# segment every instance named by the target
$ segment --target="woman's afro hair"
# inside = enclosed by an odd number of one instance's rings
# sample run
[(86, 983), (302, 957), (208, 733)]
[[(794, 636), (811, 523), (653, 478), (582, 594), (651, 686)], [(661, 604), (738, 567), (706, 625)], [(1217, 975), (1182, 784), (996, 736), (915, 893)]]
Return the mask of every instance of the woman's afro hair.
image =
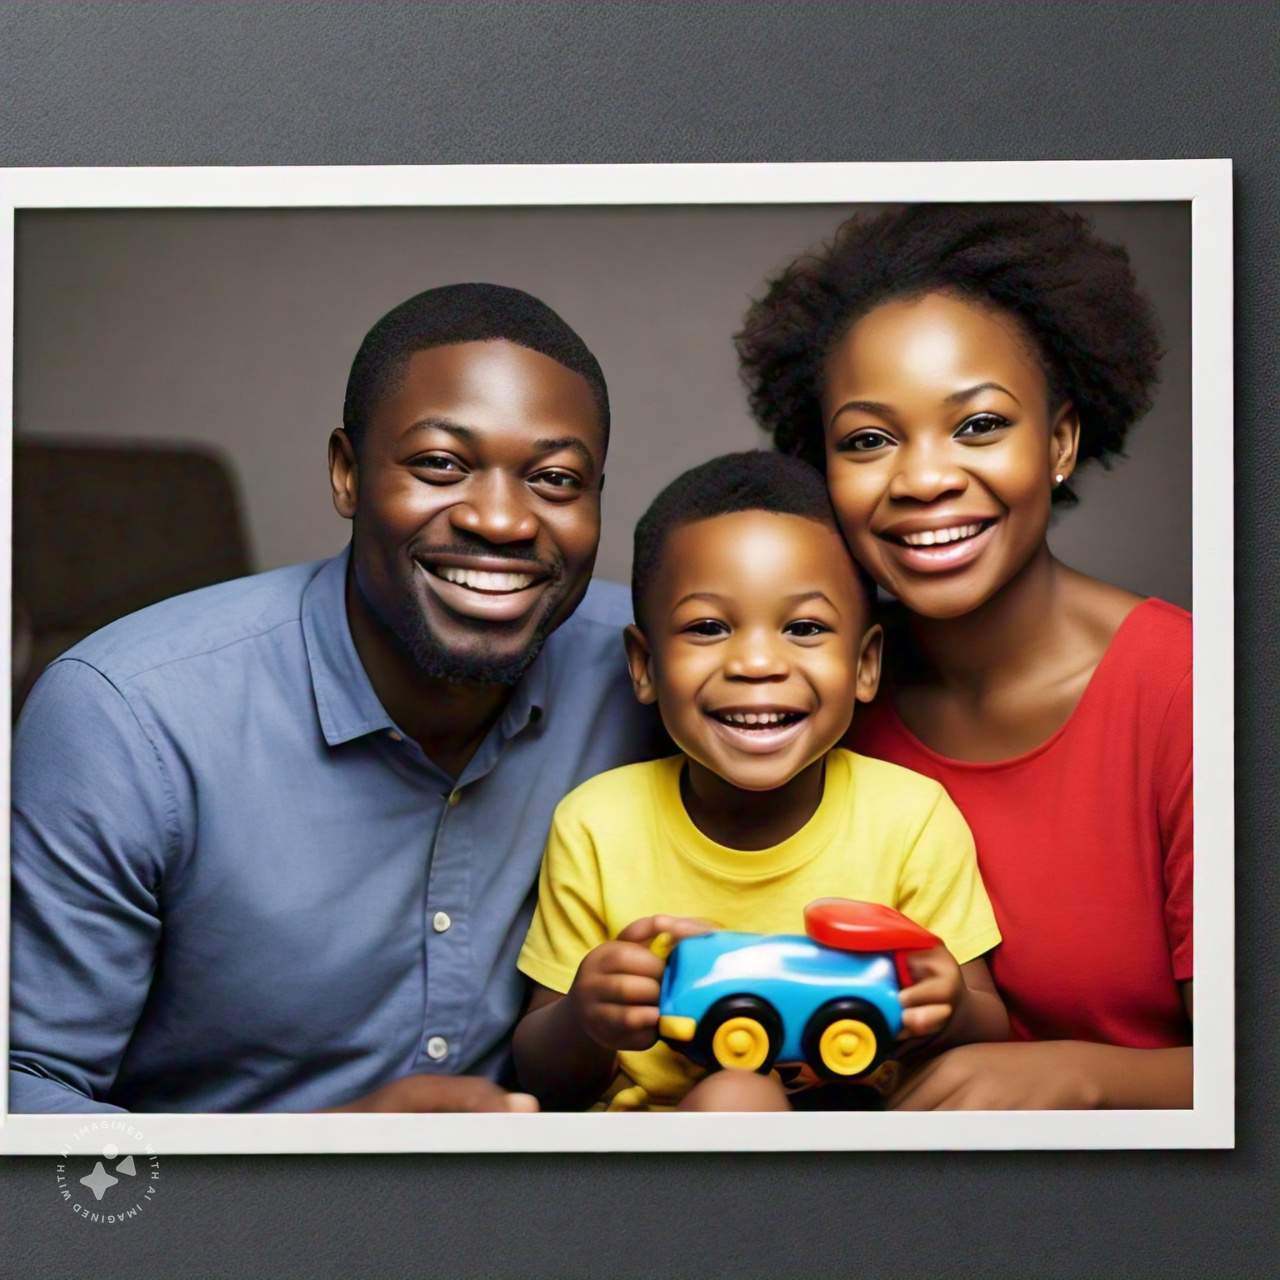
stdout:
[[(1038, 352), (1056, 404), (1071, 399), (1080, 418), (1079, 462), (1096, 458), (1105, 466), (1122, 453), (1128, 429), (1149, 409), (1161, 352), (1152, 306), (1138, 288), (1124, 248), (1097, 239), (1087, 218), (1048, 204), (917, 204), (855, 215), (843, 224), (829, 243), (799, 257), (771, 281), (764, 296), (752, 304), (735, 342), (753, 413), (781, 452), (797, 455), (825, 471), (824, 431), (820, 406), (822, 370), (828, 352), (856, 321), (883, 302), (944, 291), (1016, 316)], [(1054, 489), (1054, 502), (1076, 502), (1067, 484)]]

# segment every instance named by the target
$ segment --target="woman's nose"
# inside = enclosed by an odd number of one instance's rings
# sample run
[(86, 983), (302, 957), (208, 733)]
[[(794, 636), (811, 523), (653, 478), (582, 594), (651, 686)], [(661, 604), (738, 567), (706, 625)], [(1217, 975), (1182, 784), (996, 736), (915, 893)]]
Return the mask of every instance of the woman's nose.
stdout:
[(945, 446), (919, 444), (899, 448), (895, 454), (896, 469), (889, 485), (889, 497), (896, 499), (932, 502), (947, 494), (961, 491), (967, 487), (967, 475)]
[(469, 478), (463, 500), (450, 507), (450, 520), (455, 528), (496, 544), (531, 540), (537, 535), (539, 524), (536, 516), (527, 504), (525, 487), (522, 483), (498, 472), (474, 474)]

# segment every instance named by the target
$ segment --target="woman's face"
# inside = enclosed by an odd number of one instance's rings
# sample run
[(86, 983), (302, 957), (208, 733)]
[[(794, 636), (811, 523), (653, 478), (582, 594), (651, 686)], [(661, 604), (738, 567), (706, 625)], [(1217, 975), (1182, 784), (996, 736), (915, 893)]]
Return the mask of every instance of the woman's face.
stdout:
[(1079, 426), (1072, 405), (1051, 405), (1048, 383), (1036, 357), (1014, 318), (941, 293), (883, 304), (858, 321), (827, 357), (823, 401), (829, 492), (850, 547), (876, 580), (914, 612), (931, 618), (955, 618), (984, 604), (1024, 567), (1044, 544), (1055, 476), (1071, 474)]

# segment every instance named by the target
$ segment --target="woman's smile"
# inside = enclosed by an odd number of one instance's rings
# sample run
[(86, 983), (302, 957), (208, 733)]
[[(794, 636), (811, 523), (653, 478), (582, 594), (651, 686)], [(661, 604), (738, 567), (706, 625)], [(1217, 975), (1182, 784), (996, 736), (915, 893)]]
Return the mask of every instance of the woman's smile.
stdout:
[(938, 519), (917, 527), (915, 522), (902, 522), (889, 529), (876, 531), (876, 536), (895, 550), (896, 557), (904, 569), (920, 573), (945, 573), (966, 567), (982, 553), (996, 533), (1000, 517), (988, 517), (979, 519)]

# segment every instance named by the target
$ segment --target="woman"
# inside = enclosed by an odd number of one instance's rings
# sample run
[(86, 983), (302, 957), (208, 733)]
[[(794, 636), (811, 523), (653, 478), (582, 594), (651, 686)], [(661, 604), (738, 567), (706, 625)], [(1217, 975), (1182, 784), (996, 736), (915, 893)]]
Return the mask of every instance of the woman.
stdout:
[(945, 785), (969, 821), (1004, 940), (991, 957), (991, 971), (1010, 1009), (1014, 1040), (1007, 1044), (965, 1046), (942, 1055), (906, 1081), (892, 1103), (901, 1108), (1191, 1107), (1192, 777), (1190, 614), (1074, 572), (1053, 558), (1046, 541), (1051, 506), (1075, 502), (1069, 481), (1079, 465), (1119, 455), (1128, 429), (1148, 408), (1160, 354), (1150, 307), (1137, 289), (1124, 250), (1095, 239), (1084, 219), (1049, 206), (920, 206), (851, 218), (831, 243), (787, 267), (751, 309), (737, 343), (754, 410), (781, 450), (804, 457), (825, 471), (833, 503), (853, 553), (899, 604), (889, 612), (888, 679), (875, 709), (856, 723), (851, 747), (934, 776)]

